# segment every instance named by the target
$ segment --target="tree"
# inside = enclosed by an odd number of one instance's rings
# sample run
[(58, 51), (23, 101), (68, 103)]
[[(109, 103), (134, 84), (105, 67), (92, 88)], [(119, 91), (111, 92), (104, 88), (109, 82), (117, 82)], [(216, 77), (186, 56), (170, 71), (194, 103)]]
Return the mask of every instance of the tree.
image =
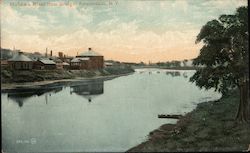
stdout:
[(248, 7), (239, 7), (234, 15), (221, 15), (218, 20), (213, 20), (206, 23), (202, 28), (196, 39), (196, 43), (203, 42), (203, 46), (198, 57), (194, 59), (193, 63), (196, 67), (201, 65), (205, 66), (196, 71), (196, 72), (190, 79), (190, 81), (195, 82), (199, 87), (203, 87), (207, 89), (211, 88), (215, 88), (215, 90), (221, 92), (224, 96), (231, 88), (238, 88), (240, 92), (240, 99), (236, 119), (242, 121), (250, 121), (249, 104), (249, 61), (249, 48), (248, 15)]
[(171, 60), (171, 65), (174, 67), (180, 67), (181, 66), (181, 62), (179, 61), (174, 61), (176, 60), (172, 61)]

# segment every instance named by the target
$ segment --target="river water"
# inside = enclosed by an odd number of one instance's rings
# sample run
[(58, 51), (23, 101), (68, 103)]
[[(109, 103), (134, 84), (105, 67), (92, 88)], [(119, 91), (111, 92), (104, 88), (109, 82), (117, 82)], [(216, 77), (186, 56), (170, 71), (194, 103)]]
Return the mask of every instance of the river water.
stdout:
[(193, 83), (189, 82), (189, 78), (196, 72), (190, 70), (184, 71), (164, 70), (156, 69), (137, 69), (135, 73), (131, 75), (119, 77), (111, 80), (101, 80), (83, 81), (70, 84), (61, 85), (43, 89), (31, 91), (26, 90), (3, 93), (1, 94), (2, 124), (2, 147), (4, 151), (11, 152), (74, 152), (81, 151), (85, 152), (89, 151), (93, 152), (102, 151), (125, 151), (146, 140), (148, 133), (166, 123), (176, 123), (176, 119), (158, 119), (158, 114), (184, 114), (193, 110), (197, 104), (201, 102), (219, 99), (221, 95), (213, 90), (201, 90)]

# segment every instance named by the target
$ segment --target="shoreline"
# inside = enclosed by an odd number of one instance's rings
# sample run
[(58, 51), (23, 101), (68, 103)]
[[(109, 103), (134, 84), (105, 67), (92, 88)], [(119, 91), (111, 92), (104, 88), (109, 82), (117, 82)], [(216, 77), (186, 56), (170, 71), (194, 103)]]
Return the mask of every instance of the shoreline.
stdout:
[(155, 152), (192, 151), (196, 152), (205, 151), (246, 151), (250, 144), (250, 123), (243, 123), (239, 124), (234, 121), (234, 116), (236, 112), (239, 98), (239, 93), (235, 91), (230, 91), (230, 96), (226, 97), (222, 97), (218, 100), (199, 103), (196, 108), (192, 111), (183, 116), (183, 118), (179, 119), (176, 124), (164, 124), (157, 129), (150, 132), (147, 140), (134, 147), (133, 147), (125, 152)]
[(30, 89), (39, 88), (43, 86), (46, 86), (56, 84), (62, 84), (70, 82), (84, 81), (88, 81), (92, 80), (101, 79), (106, 80), (113, 79), (118, 77), (130, 75), (134, 73), (135, 72), (129, 72), (131, 73), (121, 74), (115, 74), (102, 76), (86, 77), (78, 77), (70, 79), (67, 79), (51, 80), (37, 81), (31, 82), (15, 83), (17, 82), (9, 83), (1, 83), (1, 92), (3, 92), (9, 90), (17, 89), (28, 88)]
[(174, 70), (196, 70), (200, 68), (194, 67), (155, 67), (151, 66), (153, 67), (148, 66), (147, 68), (147, 66), (141, 67), (137, 66), (137, 68), (135, 65), (134, 69), (159, 69)]

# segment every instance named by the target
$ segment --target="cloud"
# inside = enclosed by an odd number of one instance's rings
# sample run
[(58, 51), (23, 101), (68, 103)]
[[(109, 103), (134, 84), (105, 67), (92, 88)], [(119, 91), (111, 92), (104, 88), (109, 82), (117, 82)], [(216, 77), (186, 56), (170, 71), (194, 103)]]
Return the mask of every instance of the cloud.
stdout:
[(2, 29), (7, 29), (13, 33), (18, 33), (33, 32), (35, 33), (41, 31), (46, 27), (42, 25), (45, 23), (44, 20), (41, 19), (36, 16), (26, 14), (22, 14), (18, 12), (13, 9), (8, 5), (3, 5), (1, 8), (1, 12), (2, 16), (1, 17), (1, 21)]
[[(3, 46), (10, 48), (15, 47), (23, 50), (32, 52), (37, 51), (44, 52), (47, 47), (55, 52), (63, 51), (69, 55), (75, 56), (76, 52), (80, 52), (89, 47), (93, 47), (106, 56), (106, 57), (121, 60), (145, 60), (154, 54), (161, 54), (165, 61), (167, 59), (167, 55), (176, 56), (173, 58), (183, 58), (176, 55), (181, 53), (181, 51), (177, 46), (181, 46), (186, 49), (190, 48), (195, 42), (188, 37), (196, 36), (197, 31), (186, 31), (182, 32), (178, 31), (165, 31), (164, 33), (158, 34), (150, 30), (145, 31), (139, 30), (140, 21), (134, 20), (126, 23), (117, 17), (109, 20), (105, 20), (97, 25), (97, 31), (91, 31), (83, 26), (75, 31), (70, 33), (64, 33), (60, 35), (48, 35), (45, 37), (40, 37), (40, 32), (44, 32), (48, 31), (45, 21), (34, 15), (27, 14), (23, 14), (14, 10), (13, 8), (6, 6), (3, 10), (8, 13), (4, 13), (3, 20), (4, 24), (2, 33), (3, 39), (1, 40)], [(64, 17), (69, 17), (70, 15), (79, 20), (89, 20), (86, 16), (75, 9), (73, 10), (62, 8), (59, 12), (65, 12)], [(49, 23), (58, 20), (54, 13), (59, 11), (55, 9), (54, 12), (46, 12), (46, 16), (50, 19)], [(19, 28), (18, 31), (14, 29), (18, 23)], [(30, 32), (31, 29), (35, 32)]]
[(209, 0), (211, 1), (206, 1), (203, 3), (201, 4), (206, 7), (206, 6), (208, 7), (220, 9), (231, 8), (236, 8), (242, 6), (247, 6), (248, 2), (247, 0)]
[[(195, 56), (194, 54), (187, 53), (185, 54), (182, 52), (188, 50), (193, 51), (198, 48), (194, 47), (194, 39), (198, 32), (197, 30), (171, 31), (166, 31), (161, 34), (157, 34), (152, 31), (144, 31), (142, 32), (138, 30), (138, 23), (135, 21), (131, 21), (133, 22), (125, 23), (125, 22), (115, 26), (111, 31), (107, 32), (91, 32), (86, 28), (82, 28), (82, 29), (69, 34), (65, 34), (60, 36), (51, 36), (47, 39), (43, 39), (37, 35), (33, 34), (29, 34), (23, 35), (14, 34), (10, 35), (4, 39), (2, 43), (5, 46), (13, 46), (14, 43), (17, 48), (21, 48), (28, 51), (37, 51), (44, 52), (46, 47), (51, 49), (56, 52), (63, 51), (69, 55), (75, 56), (76, 52), (80, 52), (84, 50), (89, 47), (91, 47), (105, 55), (105, 57), (121, 60), (126, 61), (124, 60), (132, 61), (134, 60), (139, 61), (143, 60), (145, 61), (150, 58), (155, 61), (161, 60), (161, 61), (173, 59), (184, 59), (190, 57), (190, 55)], [(103, 25), (110, 25), (113, 21), (103, 23)], [(157, 57), (152, 57), (153, 55), (157, 55)]]
[(15, 46), (20, 49), (31, 52), (36, 51), (45, 52), (46, 47), (53, 50), (55, 53), (61, 51), (69, 55), (75, 56), (77, 52), (81, 52), (90, 47), (105, 55), (105, 58), (111, 58), (126, 61), (149, 61), (163, 61), (177, 59), (193, 58), (197, 56), (199, 51), (200, 45), (195, 45), (195, 39), (199, 32), (201, 26), (214, 17), (218, 17), (222, 13), (226, 11), (233, 13), (235, 7), (247, 1), (232, 1), (233, 5), (227, 1), (210, 1), (202, 3), (195, 2), (195, 5), (191, 5), (189, 1), (181, 0), (175, 1), (162, 1), (155, 3), (138, 1), (127, 3), (118, 1), (121, 6), (116, 6), (116, 8), (86, 7), (73, 6), (71, 7), (66, 6), (49, 8), (36, 8), (32, 11), (27, 9), (18, 9), (5, 5), (1, 6), (2, 16), (2, 46), (8, 48)]

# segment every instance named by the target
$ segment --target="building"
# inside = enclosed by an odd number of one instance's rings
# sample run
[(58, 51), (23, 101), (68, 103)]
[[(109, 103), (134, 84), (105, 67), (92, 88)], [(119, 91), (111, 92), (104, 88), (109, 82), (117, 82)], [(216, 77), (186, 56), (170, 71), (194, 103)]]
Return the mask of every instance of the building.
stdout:
[(105, 62), (104, 66), (105, 64), (105, 67), (112, 67), (113, 65), (113, 63), (109, 62)]
[(70, 69), (70, 64), (66, 62), (63, 62), (62, 65), (63, 65), (63, 69)]
[(11, 59), (8, 60), (8, 64), (10, 68), (10, 69), (21, 70), (29, 70), (33, 68), (33, 65), (34, 61), (28, 57), (23, 54), (23, 52), (18, 52), (18, 53), (14, 55)]
[(88, 58), (84, 57), (86, 58), (82, 57), (75, 57), (77, 58), (73, 58), (70, 62), (70, 68), (73, 69), (87, 69), (89, 61), (90, 58), (86, 57)]
[(58, 52), (58, 56), (61, 60), (63, 57), (63, 52)]
[(56, 64), (53, 60), (47, 59), (38, 59), (40, 60), (36, 61), (34, 65), (35, 69), (43, 69), (52, 70), (56, 69)]
[(9, 69), (8, 60), (2, 60), (1, 58), (1, 69), (8, 69), (8, 67)]
[(89, 47), (88, 51), (82, 53), (75, 58), (71, 60), (70, 65), (72, 69), (85, 69), (90, 70), (103, 68), (104, 66), (104, 57), (98, 53), (94, 51), (90, 48)]
[(32, 55), (32, 53), (27, 56), (34, 61), (36, 61), (41, 58), (45, 58), (44, 57), (41, 53), (38, 52), (34, 52)]
[(58, 58), (53, 60), (56, 64), (56, 68), (59, 69), (63, 69), (63, 61)]

